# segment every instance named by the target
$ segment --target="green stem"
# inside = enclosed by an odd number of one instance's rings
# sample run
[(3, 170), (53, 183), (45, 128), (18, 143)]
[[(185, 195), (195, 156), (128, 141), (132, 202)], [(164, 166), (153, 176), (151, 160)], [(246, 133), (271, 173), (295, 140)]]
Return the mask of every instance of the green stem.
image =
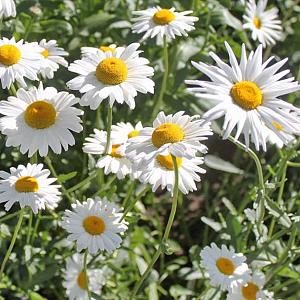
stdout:
[[(52, 164), (51, 160), (47, 155), (45, 158), (45, 161), (50, 170), (54, 177), (58, 179), (58, 175)], [(61, 181), (58, 180), (59, 184), (60, 183), (63, 194), (64, 195), (65, 195), (72, 204), (73, 201), (72, 196), (71, 196), (69, 191), (65, 188)]]
[(108, 109), (107, 126), (107, 136), (106, 145), (105, 147), (104, 154), (107, 154), (109, 150), (110, 146), (111, 133), (112, 119), (112, 115), (113, 107), (108, 104)]
[(71, 193), (79, 189), (88, 183), (97, 176), (97, 171), (93, 171), (89, 176), (77, 184), (67, 190), (68, 193)]
[(287, 164), (288, 166), (293, 167), (300, 168), (300, 163), (294, 162), (292, 162), (288, 161)]
[(26, 245), (28, 245), (30, 243), (30, 239), (32, 227), (33, 213), (31, 209), (30, 210), (29, 220), (27, 232)]
[(17, 92), (17, 91), (13, 83), (12, 83), (9, 90), (11, 95), (14, 96), (16, 96)]
[(4, 223), (3, 222), (15, 217), (16, 216), (20, 214), (20, 211), (17, 211), (17, 212), (9, 214), (7, 214), (4, 216), (0, 218), (0, 224)]
[(153, 119), (158, 113), (161, 108), (163, 101), (163, 97), (166, 89), (168, 76), (169, 74), (169, 65), (168, 50), (168, 46), (166, 36), (164, 38), (164, 44), (163, 48), (164, 52), (163, 56), (164, 58), (164, 71), (163, 78), (160, 90), (159, 95), (155, 100), (155, 102), (151, 118)]
[(84, 255), (84, 272), (86, 283), (86, 288), (88, 296), (88, 299), (91, 300), (91, 294), (89, 288), (89, 279), (87, 273), (87, 261), (88, 249), (86, 249)]
[(14, 233), (9, 247), (2, 262), (0, 270), (0, 283), (1, 281), (2, 275), (5, 268), (7, 262), (9, 258), (15, 244), (19, 231), (20, 230), (23, 219), (25, 212), (25, 208), (21, 209), (18, 221), (16, 225)]
[(136, 295), (144, 282), (150, 273), (154, 265), (158, 259), (164, 248), (170, 233), (171, 227), (172, 227), (176, 212), (178, 201), (178, 195), (179, 191), (178, 186), (178, 178), (179, 180), (178, 171), (178, 167), (176, 159), (172, 154), (173, 167), (174, 165), (175, 181), (173, 195), (172, 205), (171, 210), (166, 228), (162, 239), (160, 244), (157, 249), (150, 263), (140, 279), (136, 284), (133, 291), (131, 298), (132, 299), (136, 299)]
[(124, 212), (120, 221), (121, 221), (125, 218), (129, 211), (131, 211), (133, 207), (134, 207), (138, 200), (139, 201), (149, 189), (149, 186), (147, 186), (133, 199), (135, 200), (131, 202), (127, 207), (125, 206), (123, 206), (125, 210), (124, 211)]
[[(32, 236), (31, 241), (31, 243), (33, 243), (36, 235), (37, 235), (37, 231), (40, 223), (41, 217), (41, 212), (39, 212), (37, 216), (37, 219), (34, 227)], [(52, 216), (51, 218), (53, 218)]]
[(133, 180), (130, 185), (127, 193), (125, 199), (124, 197), (123, 205), (122, 205), (124, 209), (126, 209), (134, 190), (135, 186), (135, 180)]

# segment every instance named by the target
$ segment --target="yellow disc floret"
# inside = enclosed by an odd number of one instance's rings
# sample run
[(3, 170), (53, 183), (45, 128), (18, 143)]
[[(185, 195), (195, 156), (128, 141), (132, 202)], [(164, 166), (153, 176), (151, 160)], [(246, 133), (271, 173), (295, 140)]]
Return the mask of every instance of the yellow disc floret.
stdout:
[(115, 52), (115, 48), (108, 46), (100, 46), (99, 49), (104, 52), (110, 52), (114, 53)]
[[(174, 166), (172, 158), (172, 156), (170, 155), (162, 156), (164, 155), (158, 155), (156, 158), (160, 165), (169, 170), (174, 170)], [(182, 158), (178, 157), (176, 157), (177, 166), (180, 167), (182, 163)]]
[(254, 17), (253, 19), (253, 23), (256, 28), (259, 29), (261, 28), (261, 21), (258, 17)]
[(159, 126), (153, 131), (152, 136), (152, 142), (154, 146), (158, 148), (165, 144), (170, 143), (176, 143), (182, 141), (184, 138), (184, 133), (180, 126), (176, 124), (170, 123), (166, 123)]
[(16, 181), (15, 186), (16, 191), (20, 193), (24, 193), (37, 192), (39, 188), (38, 182), (36, 178), (29, 176), (25, 176), (21, 177)]
[(258, 286), (256, 284), (249, 282), (248, 282), (246, 286), (242, 287), (242, 294), (246, 300), (256, 300), (256, 297), (257, 293), (259, 290)]
[(105, 230), (106, 227), (104, 222), (103, 219), (97, 216), (87, 216), (83, 221), (83, 226), (86, 231), (87, 232), (92, 235), (98, 235), (102, 234)]
[(21, 58), (21, 52), (16, 46), (12, 45), (4, 45), (0, 47), (0, 63), (1, 63), (6, 66), (10, 66), (15, 64), (18, 63)]
[(26, 123), (31, 127), (37, 129), (44, 129), (49, 127), (55, 123), (56, 117), (56, 111), (53, 105), (45, 101), (36, 101), (29, 105), (26, 110), (24, 116)]
[(111, 85), (115, 85), (119, 84), (123, 82), (127, 79), (128, 74), (128, 70), (127, 66), (124, 62), (124, 61), (118, 58), (110, 57), (112, 58), (107, 58), (101, 61), (98, 65), (96, 69), (96, 76), (99, 81), (105, 84)]
[(235, 270), (235, 266), (233, 262), (229, 259), (224, 257), (220, 257), (216, 262), (216, 265), (219, 271), (224, 274), (227, 275), (231, 275), (233, 274)]
[(46, 48), (45, 50), (40, 53), (45, 57), (43, 58), (48, 58), (49, 54), (49, 52)]
[(88, 289), (87, 288), (87, 286), (86, 273), (82, 271), (81, 271), (78, 276), (77, 279), (77, 283), (80, 288), (84, 290)]
[(240, 81), (242, 82), (235, 83), (231, 89), (230, 94), (235, 102), (244, 109), (249, 110), (255, 109), (257, 107), (262, 104), (263, 98), (262, 92), (258, 86), (254, 82), (248, 81)]
[(132, 131), (128, 134), (128, 138), (132, 138), (138, 136), (139, 135), (139, 131), (138, 130), (134, 130)]
[(118, 148), (122, 145), (120, 144), (114, 144), (113, 146), (112, 144), (112, 149), (110, 154), (109, 155), (116, 158), (120, 158), (123, 156), (121, 155), (118, 153), (117, 154)]
[(156, 24), (160, 25), (164, 25), (168, 24), (175, 19), (175, 17), (174, 13), (167, 9), (162, 9), (158, 11), (153, 15), (153, 20)]

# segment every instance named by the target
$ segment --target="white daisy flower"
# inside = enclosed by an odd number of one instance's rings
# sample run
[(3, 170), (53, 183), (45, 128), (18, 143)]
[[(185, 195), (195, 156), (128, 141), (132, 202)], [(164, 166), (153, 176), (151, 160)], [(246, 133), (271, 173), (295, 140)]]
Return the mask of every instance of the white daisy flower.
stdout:
[(139, 11), (134, 11), (133, 14), (138, 16), (132, 20), (136, 22), (132, 26), (133, 33), (145, 33), (142, 39), (143, 40), (157, 36), (157, 44), (162, 44), (163, 38), (165, 35), (168, 41), (169, 41), (177, 36), (188, 36), (187, 32), (191, 31), (195, 29), (194, 24), (199, 18), (192, 16), (187, 16), (194, 12), (192, 11), (176, 12), (174, 7), (170, 9), (165, 9), (158, 6)]
[(88, 249), (90, 254), (96, 254), (99, 250), (103, 251), (105, 250), (110, 253), (120, 246), (122, 240), (119, 234), (125, 232), (127, 228), (127, 226), (124, 221), (120, 221), (122, 215), (119, 211), (118, 207), (104, 199), (97, 197), (94, 200), (90, 198), (85, 202), (81, 203), (78, 201), (71, 205), (74, 211), (66, 210), (62, 223), (62, 227), (70, 233), (67, 240), (76, 241), (77, 247), (77, 251), (79, 252), (84, 249)]
[(173, 115), (166, 116), (164, 112), (160, 112), (153, 123), (153, 127), (146, 127), (140, 131), (139, 135), (130, 139), (126, 152), (130, 157), (143, 155), (143, 160), (151, 160), (158, 155), (162, 155), (166, 156), (170, 154), (174, 155), (176, 157), (182, 157), (191, 158), (195, 157), (196, 152), (199, 151), (203, 153), (207, 153), (207, 147), (199, 142), (205, 140), (206, 140), (208, 135), (213, 135), (209, 123), (203, 125), (203, 121), (196, 116), (192, 117), (185, 115), (183, 111), (180, 111)]
[[(289, 142), (285, 133), (293, 135), (300, 133), (299, 120), (292, 112), (299, 112), (299, 109), (287, 102), (278, 98), (281, 96), (299, 90), (298, 82), (294, 82), (294, 77), (281, 79), (288, 74), (290, 70), (286, 70), (276, 73), (286, 62), (287, 58), (270, 66), (273, 57), (269, 58), (266, 62), (262, 62), (262, 46), (260, 45), (255, 52), (251, 52), (247, 59), (245, 47), (243, 44), (240, 65), (237, 60), (230, 46), (226, 42), (225, 44), (229, 54), (230, 66), (225, 63), (214, 53), (210, 53), (211, 57), (215, 60), (217, 66), (211, 66), (201, 62), (199, 63), (192, 62), (193, 66), (209, 77), (211, 81), (200, 80), (187, 80), (186, 83), (197, 87), (189, 88), (190, 91), (195, 92), (196, 96), (204, 100), (211, 101), (215, 106), (204, 114), (203, 118), (209, 121), (225, 116), (223, 127), (223, 138), (227, 139), (235, 127), (237, 128), (235, 138), (238, 139), (241, 133), (243, 133), (247, 147), (249, 146), (250, 135), (257, 150), (261, 147), (266, 151), (266, 138), (267, 134), (264, 131), (264, 124), (270, 129), (286, 144)], [(284, 129), (280, 131), (273, 126), (274, 122)]]
[[(111, 138), (111, 142), (108, 148), (108, 154), (103, 156), (97, 161), (96, 166), (98, 168), (104, 168), (104, 172), (106, 175), (111, 173), (116, 174), (118, 179), (123, 179), (127, 175), (131, 173), (132, 169), (131, 170), (132, 165), (131, 161), (126, 157), (124, 151), (121, 147), (125, 138), (118, 139), (112, 131)], [(96, 155), (100, 155), (104, 154), (107, 139), (107, 135), (106, 131), (99, 131), (98, 129), (94, 129), (94, 133), (87, 137), (83, 146), (83, 152)]]
[(245, 21), (243, 28), (252, 30), (252, 39), (257, 40), (265, 47), (271, 44), (275, 44), (278, 39), (279, 41), (282, 37), (282, 31), (281, 22), (278, 18), (278, 8), (274, 7), (266, 11), (266, 8), (268, 0), (258, 0), (258, 3), (256, 4), (255, 0), (249, 0), (247, 3), (245, 14), (243, 17)]
[[(149, 183), (153, 186), (151, 191), (155, 192), (160, 186), (162, 189), (166, 188), (172, 195), (175, 183), (175, 179), (174, 166), (171, 155), (164, 156), (159, 154), (156, 158), (146, 164), (146, 166), (142, 167), (142, 171), (139, 178), (142, 183)], [(203, 164), (204, 160), (203, 158), (197, 157), (190, 159), (183, 157), (177, 157), (176, 159), (178, 168), (179, 182), (179, 189), (183, 194), (187, 194), (197, 189), (196, 186), (195, 181), (198, 182), (201, 180), (199, 175), (197, 173), (204, 174), (206, 171), (197, 165)], [(138, 164), (141, 165), (142, 163)]]
[(273, 300), (273, 293), (271, 293), (263, 289), (265, 282), (265, 278), (264, 274), (258, 271), (255, 271), (251, 277), (247, 282), (247, 283), (236, 286), (233, 290), (234, 291), (229, 292), (227, 296), (227, 300)]
[(59, 69), (59, 65), (66, 67), (68, 66), (68, 62), (62, 57), (64, 56), (68, 56), (68, 53), (62, 48), (58, 47), (56, 40), (49, 40), (48, 42), (44, 39), (40, 41), (39, 46), (44, 50), (40, 53), (43, 55), (43, 59), (41, 60), (41, 64), (39, 73), (41, 74), (43, 78), (47, 78), (52, 79), (54, 76), (54, 72), (55, 72)]
[(7, 136), (6, 146), (20, 146), (20, 150), (23, 155), (27, 152), (30, 158), (37, 150), (41, 156), (47, 156), (50, 147), (54, 153), (59, 154), (62, 152), (62, 148), (66, 151), (69, 145), (75, 145), (75, 139), (70, 131), (78, 132), (82, 131), (81, 121), (79, 116), (83, 114), (82, 110), (73, 107), (79, 100), (67, 92), (58, 92), (54, 87), (48, 87), (44, 89), (41, 82), (38, 89), (34, 87), (27, 91), (21, 88), (17, 92), (16, 97), (9, 97), (7, 101), (0, 101), (0, 114), (4, 115), (0, 120), (0, 129), (3, 134)]
[(200, 254), (202, 261), (202, 266), (207, 270), (212, 286), (220, 286), (221, 290), (232, 290), (241, 284), (248, 282), (250, 278), (248, 266), (245, 262), (247, 258), (241, 253), (235, 253), (233, 249), (228, 249), (224, 244), (219, 249), (216, 244), (212, 242), (211, 246), (207, 246), (202, 250)]
[(73, 90), (79, 90), (83, 95), (79, 103), (84, 106), (89, 106), (93, 110), (97, 109), (104, 99), (109, 98), (109, 102), (111, 107), (116, 100), (119, 103), (127, 103), (131, 109), (135, 109), (135, 102), (134, 98), (137, 96), (137, 92), (146, 93), (154, 93), (154, 82), (147, 77), (153, 76), (154, 72), (153, 68), (147, 65), (149, 62), (146, 58), (139, 57), (140, 51), (136, 51), (140, 45), (138, 43), (134, 43), (125, 48), (119, 47), (113, 52), (109, 50), (105, 52), (101, 51), (84, 55), (81, 60), (77, 60), (69, 66), (69, 70), (79, 74), (79, 75), (67, 83), (68, 87)]
[(6, 38), (0, 39), (0, 76), (1, 80), (2, 88), (10, 88), (11, 84), (15, 81), (19, 82), (23, 87), (26, 87), (25, 77), (31, 80), (38, 80), (37, 74), (40, 68), (40, 62), (43, 57), (40, 53), (44, 50), (39, 47), (37, 43), (26, 43), (22, 40), (16, 42), (13, 36), (10, 40)]
[[(82, 254), (77, 253), (70, 257), (66, 258), (66, 268), (63, 272), (64, 281), (63, 285), (66, 289), (66, 293), (69, 300), (88, 300), (87, 286), (86, 275), (84, 271), (84, 259)], [(102, 287), (105, 283), (106, 279), (103, 270), (99, 269), (93, 269), (87, 268), (87, 274), (89, 291), (98, 294), (101, 292)], [(88, 259), (89, 262), (89, 256)]]
[(7, 18), (11, 16), (14, 17), (16, 16), (16, 8), (15, 4), (13, 0), (0, 0), (0, 18), (4, 18), (3, 17)]
[(32, 164), (28, 163), (27, 166), (19, 165), (17, 168), (11, 167), (10, 172), (0, 171), (0, 177), (2, 178), (0, 181), (0, 203), (6, 202), (5, 208), (8, 212), (14, 203), (18, 202), (21, 208), (29, 206), (35, 214), (40, 210), (46, 208), (53, 209), (57, 207), (58, 203), (61, 199), (59, 190), (60, 186), (51, 184), (56, 181), (56, 178), (48, 178), (51, 172), (47, 169), (43, 169), (43, 164)]
[[(100, 51), (105, 52), (110, 52), (114, 53), (115, 52), (117, 47), (116, 44), (111, 44), (108, 46), (104, 46), (104, 45), (97, 47), (99, 48), (93, 47), (82, 47), (81, 49), (81, 53), (82, 55), (91, 54), (95, 54)], [(124, 49), (123, 47), (122, 49)]]

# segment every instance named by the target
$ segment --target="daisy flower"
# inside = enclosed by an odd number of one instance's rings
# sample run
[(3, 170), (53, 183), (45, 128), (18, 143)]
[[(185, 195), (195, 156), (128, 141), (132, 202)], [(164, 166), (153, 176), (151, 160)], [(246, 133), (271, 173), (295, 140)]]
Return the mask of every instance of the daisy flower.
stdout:
[[(166, 188), (172, 195), (174, 190), (175, 181), (174, 164), (171, 155), (164, 156), (159, 154), (155, 159), (146, 164), (146, 166), (141, 168), (142, 170), (141, 174), (139, 178), (142, 183), (149, 183), (153, 186), (152, 191), (155, 192), (160, 186), (162, 189)], [(206, 171), (197, 165), (203, 164), (204, 160), (203, 158), (197, 157), (190, 159), (183, 157), (177, 157), (176, 160), (178, 168), (179, 180), (179, 188), (183, 194), (187, 194), (191, 191), (197, 190), (196, 186), (195, 181), (200, 182), (200, 177), (197, 173), (204, 174)]]
[(81, 60), (77, 60), (69, 66), (69, 70), (80, 75), (67, 83), (68, 87), (73, 90), (79, 90), (83, 95), (80, 101), (80, 105), (87, 106), (94, 110), (97, 109), (103, 100), (107, 98), (111, 107), (116, 100), (119, 103), (127, 103), (131, 110), (135, 108), (135, 102), (134, 98), (137, 96), (137, 92), (146, 93), (154, 93), (154, 82), (147, 77), (153, 76), (154, 72), (153, 68), (147, 65), (149, 62), (146, 58), (138, 57), (141, 51), (137, 51), (140, 44), (134, 43), (125, 48), (119, 47), (113, 52), (109, 50), (105, 52), (101, 51), (84, 55)]
[(207, 246), (201, 251), (200, 255), (202, 260), (202, 264), (208, 273), (212, 286), (220, 286), (221, 290), (231, 290), (239, 285), (247, 282), (250, 278), (248, 266), (245, 262), (246, 258), (243, 254), (239, 253), (235, 253), (233, 249), (229, 249), (223, 244), (220, 249), (215, 243), (212, 243), (211, 246)]
[(126, 231), (127, 227), (124, 221), (119, 221), (122, 215), (119, 211), (118, 207), (106, 200), (106, 198), (102, 199), (96, 196), (95, 200), (90, 198), (85, 202), (81, 203), (78, 201), (71, 205), (74, 211), (66, 210), (62, 222), (62, 227), (69, 232), (68, 240), (72, 241), (76, 241), (78, 253), (84, 249), (88, 249), (90, 254), (96, 254), (99, 250), (103, 251), (105, 250), (110, 253), (120, 246), (122, 240), (119, 234)]
[(177, 36), (188, 36), (187, 32), (191, 31), (195, 29), (194, 22), (198, 21), (198, 18), (193, 16), (187, 16), (194, 12), (192, 11), (176, 12), (174, 7), (170, 9), (162, 8), (158, 6), (139, 11), (134, 11), (133, 14), (138, 16), (132, 20), (136, 22), (133, 25), (133, 33), (145, 33), (142, 39), (143, 40), (157, 36), (157, 44), (162, 44), (163, 37), (166, 36), (167, 40), (169, 41)]
[(43, 57), (41, 53), (43, 49), (39, 47), (37, 43), (26, 43), (22, 40), (16, 42), (13, 36), (10, 40), (6, 38), (0, 39), (0, 76), (2, 87), (3, 89), (10, 88), (11, 84), (15, 81), (19, 82), (23, 87), (26, 87), (25, 77), (31, 80), (38, 80), (37, 74), (40, 68), (40, 62)]
[(227, 300), (273, 300), (273, 293), (271, 293), (263, 289), (265, 282), (265, 278), (264, 274), (258, 271), (255, 271), (251, 277), (247, 282), (247, 283), (236, 286), (233, 290), (234, 291), (229, 292), (227, 296)]
[[(100, 158), (97, 162), (96, 165), (97, 168), (104, 168), (104, 172), (106, 175), (111, 173), (116, 174), (118, 179), (123, 179), (126, 175), (131, 173), (131, 162), (125, 155), (124, 151), (121, 147), (125, 138), (118, 139), (112, 131), (111, 138), (111, 142), (108, 149), (108, 153)], [(100, 155), (104, 154), (107, 139), (107, 135), (106, 131), (99, 131), (98, 129), (94, 129), (94, 133), (87, 137), (83, 146), (83, 152), (96, 155)]]
[[(287, 58), (270, 66), (273, 56), (263, 63), (262, 58), (262, 44), (247, 57), (245, 47), (243, 44), (240, 64), (237, 60), (230, 46), (225, 43), (229, 56), (230, 65), (226, 64), (215, 53), (210, 53), (211, 57), (215, 60), (217, 66), (211, 66), (201, 62), (200, 63), (192, 62), (193, 66), (209, 77), (211, 81), (200, 80), (187, 80), (186, 83), (195, 86), (188, 90), (194, 92), (200, 98), (211, 102), (214, 106), (203, 115), (203, 118), (209, 121), (225, 116), (223, 127), (223, 138), (227, 139), (235, 127), (237, 128), (235, 138), (236, 140), (243, 133), (247, 148), (249, 145), (250, 136), (257, 150), (262, 146), (263, 150), (266, 151), (266, 134), (264, 130), (265, 125), (277, 135), (285, 145), (289, 142), (285, 133), (293, 135), (300, 133), (299, 120), (294, 114), (295, 112), (299, 113), (300, 110), (291, 104), (278, 98), (284, 95), (299, 90), (298, 82), (295, 82), (293, 77), (281, 79), (289, 73), (289, 69), (276, 73), (286, 63)], [(278, 130), (279, 126), (283, 130)]]
[(47, 78), (52, 79), (54, 76), (54, 72), (55, 72), (59, 69), (59, 65), (66, 67), (68, 66), (68, 62), (62, 57), (64, 56), (68, 56), (68, 53), (62, 48), (58, 47), (56, 40), (51, 40), (47, 42), (44, 38), (43, 40), (40, 41), (39, 46), (44, 50), (40, 53), (43, 55), (43, 59), (41, 60), (41, 64), (39, 73), (41, 74), (43, 78)]
[(72, 106), (79, 101), (74, 96), (66, 92), (58, 92), (54, 87), (48, 87), (44, 89), (41, 82), (38, 89), (34, 87), (28, 91), (21, 88), (17, 92), (16, 97), (9, 97), (7, 101), (0, 101), (0, 114), (4, 115), (0, 120), (0, 129), (3, 134), (7, 136), (6, 146), (20, 146), (20, 150), (23, 155), (27, 152), (30, 158), (37, 150), (41, 156), (47, 156), (50, 147), (54, 153), (59, 154), (62, 152), (62, 148), (67, 151), (69, 145), (75, 145), (75, 139), (70, 131), (78, 132), (82, 131), (81, 121), (79, 117), (84, 112)]
[(23, 208), (28, 205), (36, 215), (39, 210), (47, 208), (52, 209), (57, 208), (57, 203), (61, 200), (59, 188), (61, 186), (51, 184), (57, 180), (54, 178), (48, 178), (51, 172), (47, 169), (43, 169), (43, 164), (32, 164), (28, 163), (27, 166), (19, 165), (17, 168), (11, 167), (10, 172), (0, 171), (0, 177), (2, 178), (0, 181), (0, 203), (6, 202), (5, 208), (8, 212), (14, 203), (19, 202), (20, 207)]
[(192, 117), (185, 115), (183, 111), (180, 111), (173, 115), (166, 116), (164, 112), (160, 112), (153, 123), (153, 127), (146, 127), (140, 131), (139, 135), (130, 139), (126, 152), (130, 157), (143, 154), (143, 160), (152, 160), (158, 155), (162, 155), (166, 156), (170, 154), (174, 155), (176, 157), (182, 157), (191, 158), (195, 157), (196, 152), (199, 151), (205, 154), (208, 148), (199, 141), (206, 140), (208, 135), (213, 135), (209, 123), (203, 125), (203, 121), (196, 116)]
[(103, 45), (98, 47), (99, 48), (93, 47), (82, 47), (81, 49), (81, 53), (82, 55), (91, 54), (95, 54), (100, 51), (106, 52), (110, 52), (114, 53), (115, 52), (117, 47), (116, 46), (115, 44), (112, 44), (108, 46)]
[(16, 8), (15, 4), (13, 0), (0, 0), (0, 18), (6, 17), (5, 18), (12, 16), (13, 17), (17, 16), (16, 15)]
[(245, 14), (243, 17), (245, 21), (243, 28), (252, 30), (252, 39), (257, 40), (265, 47), (268, 45), (276, 43), (276, 40), (280, 40), (282, 36), (282, 31), (281, 22), (278, 18), (278, 8), (274, 7), (266, 11), (266, 8), (268, 0), (258, 0), (258, 3), (256, 4), (255, 0), (249, 0), (247, 3)]
[[(69, 300), (88, 300), (87, 286), (86, 275), (84, 271), (84, 259), (82, 254), (77, 253), (70, 257), (66, 258), (66, 268), (63, 272), (64, 281), (63, 285), (66, 289), (66, 293)], [(88, 286), (90, 291), (91, 292), (99, 294), (102, 288), (105, 283), (106, 279), (104, 275), (103, 270), (99, 269), (87, 269)]]

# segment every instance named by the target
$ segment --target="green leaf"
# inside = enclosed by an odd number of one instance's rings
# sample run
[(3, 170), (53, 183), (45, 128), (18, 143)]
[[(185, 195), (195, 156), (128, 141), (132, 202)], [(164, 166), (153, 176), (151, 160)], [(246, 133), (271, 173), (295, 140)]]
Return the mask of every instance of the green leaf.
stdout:
[(43, 297), (39, 294), (35, 292), (30, 292), (29, 295), (29, 300), (47, 300), (47, 299)]
[(62, 183), (63, 183), (73, 178), (77, 175), (78, 172), (75, 171), (67, 174), (62, 174), (58, 176), (58, 181)]

